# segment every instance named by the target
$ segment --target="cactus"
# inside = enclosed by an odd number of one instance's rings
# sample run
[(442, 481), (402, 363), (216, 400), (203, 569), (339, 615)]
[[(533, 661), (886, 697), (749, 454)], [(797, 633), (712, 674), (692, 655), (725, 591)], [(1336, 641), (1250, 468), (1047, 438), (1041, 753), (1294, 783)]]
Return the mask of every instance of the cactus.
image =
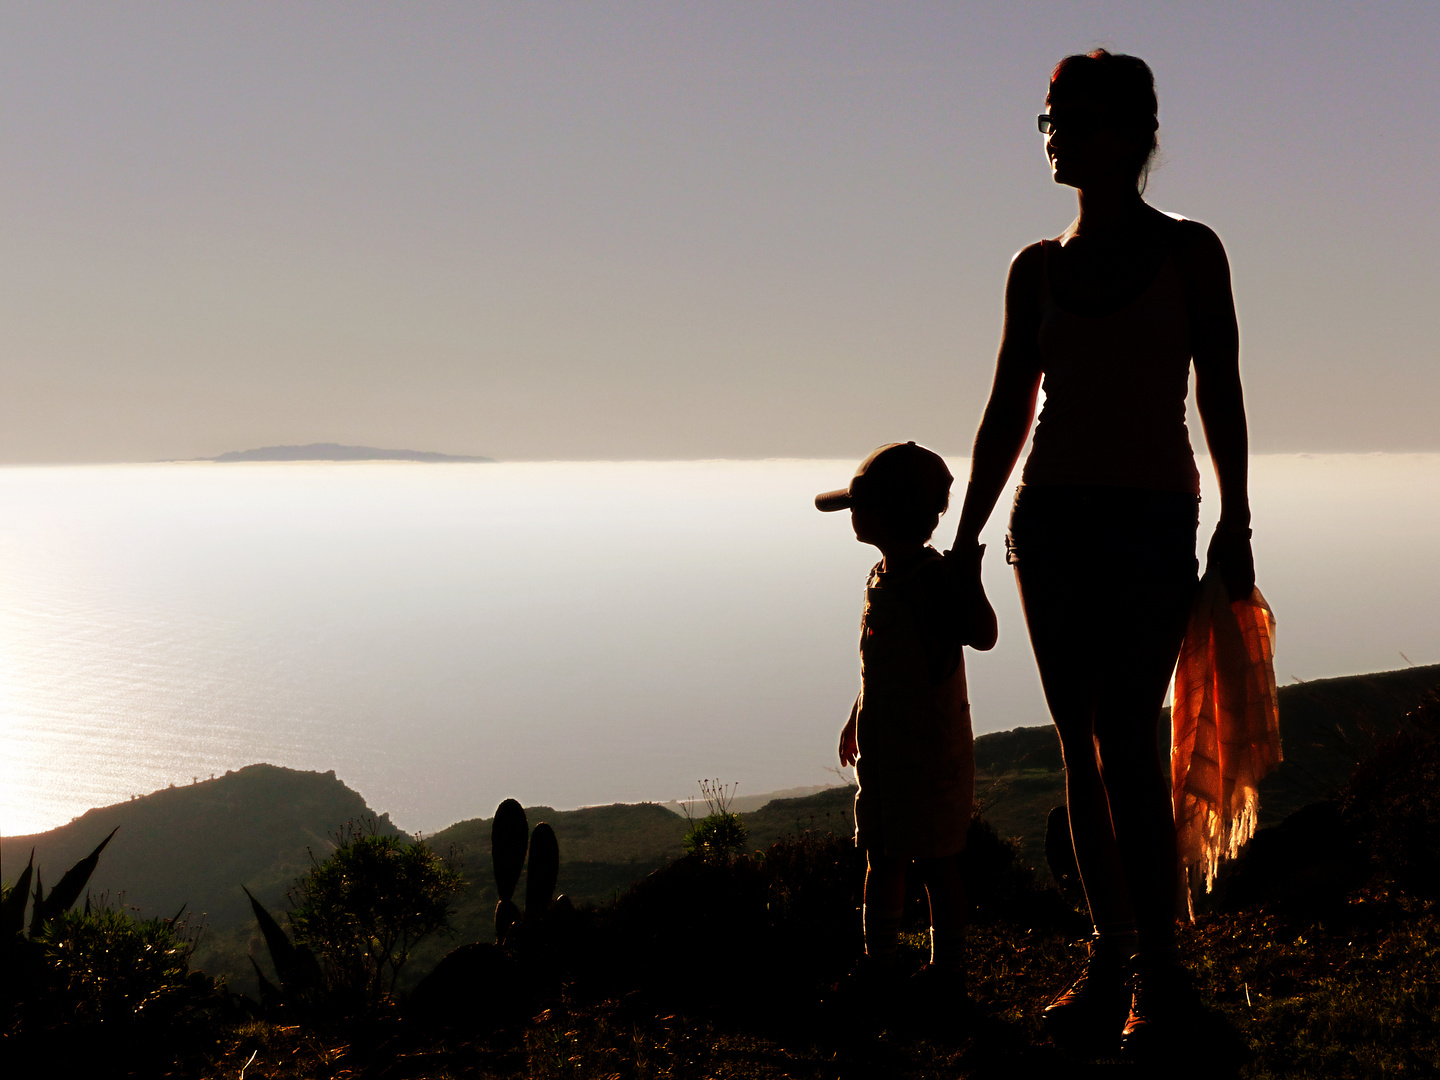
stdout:
[(558, 844), (552, 827), (542, 821), (530, 834), (525, 812), (518, 802), (509, 798), (499, 805), (492, 823), (491, 844), (492, 861), (499, 900), (495, 912), (495, 941), (502, 945), (523, 916), (513, 898), (528, 850), (529, 866), (525, 891), (525, 917), (533, 921), (541, 919), (549, 909), (558, 879), (559, 861)]
[(525, 861), (529, 832), (528, 822), (523, 808), (514, 799), (507, 799), (498, 806), (492, 825), (491, 840), (491, 854), (499, 899), (508, 901), (512, 899)]
[(506, 799), (498, 806), (492, 823), (491, 842), (492, 863), (499, 899), (495, 913), (495, 935), (497, 943), (503, 943), (512, 927), (519, 921), (519, 912), (512, 900), (525, 860), (529, 836), (528, 822), (523, 808), (514, 799)]
[(536, 826), (530, 840), (529, 870), (526, 883), (526, 918), (542, 918), (549, 907), (558, 879), (559, 858), (558, 845), (553, 829), (546, 823), (542, 822)]
[(499, 900), (496, 907), (494, 931), (497, 944), (504, 944), (510, 932), (519, 921), (521, 916), (518, 907), (510, 900)]

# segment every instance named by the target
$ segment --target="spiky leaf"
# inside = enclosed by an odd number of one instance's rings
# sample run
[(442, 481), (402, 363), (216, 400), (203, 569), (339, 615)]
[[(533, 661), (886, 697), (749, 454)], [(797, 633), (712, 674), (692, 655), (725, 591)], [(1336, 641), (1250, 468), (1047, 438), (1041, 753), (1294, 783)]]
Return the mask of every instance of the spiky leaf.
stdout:
[(118, 825), (91, 853), (68, 870), (54, 887), (46, 899), (40, 916), (43, 923), (68, 910), (81, 896), (98, 863), (99, 856), (118, 830)]
[(44, 924), (42, 913), (45, 897), (40, 869), (36, 867), (34, 876), (35, 884), (33, 897), (34, 901), (30, 929), (30, 935), (33, 939), (38, 936)]
[(265, 975), (253, 957), (248, 957), (256, 974), (263, 1004), (269, 1004), (280, 1000), (280, 991)]
[(543, 822), (536, 826), (530, 840), (529, 866), (525, 893), (527, 917), (543, 916), (549, 906), (558, 880), (559, 859), (558, 844), (552, 827)]
[(24, 929), (24, 915), (30, 897), (29, 893), (33, 870), (34, 852), (32, 848), (27, 866), (11, 891), (5, 898), (0, 910), (0, 934), (7, 938), (22, 933)]
[(523, 808), (514, 799), (506, 799), (498, 806), (492, 823), (491, 850), (492, 861), (499, 899), (506, 901), (512, 900), (525, 859), (529, 838), (528, 822)]
[(278, 923), (248, 889), (242, 886), (249, 900), (265, 940), (282, 987), (289, 989), (299, 971), (300, 964), (295, 947)]

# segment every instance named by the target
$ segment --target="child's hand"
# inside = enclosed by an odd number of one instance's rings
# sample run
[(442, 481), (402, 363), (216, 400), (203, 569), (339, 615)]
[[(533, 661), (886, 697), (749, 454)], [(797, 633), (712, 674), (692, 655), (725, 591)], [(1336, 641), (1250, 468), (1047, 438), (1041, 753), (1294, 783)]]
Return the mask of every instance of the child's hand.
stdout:
[(839, 756), (842, 767), (848, 767), (854, 765), (858, 758), (858, 745), (856, 733), (856, 721), (859, 698), (853, 708), (849, 719), (842, 729), (839, 744)]

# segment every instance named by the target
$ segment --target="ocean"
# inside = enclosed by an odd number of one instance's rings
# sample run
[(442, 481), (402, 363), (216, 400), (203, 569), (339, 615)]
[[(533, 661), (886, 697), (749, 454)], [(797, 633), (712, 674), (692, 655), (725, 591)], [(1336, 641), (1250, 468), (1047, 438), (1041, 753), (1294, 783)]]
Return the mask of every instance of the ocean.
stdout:
[[(0, 833), (23, 834), (60, 825), (90, 808), (259, 761), (336, 773), (405, 830), (433, 832), (459, 819), (489, 815), (503, 797), (559, 807), (692, 796), (701, 777), (738, 783), (741, 795), (836, 780), (835, 741), (858, 684), (857, 631), (864, 576), (876, 553), (854, 542), (845, 516), (816, 513), (812, 495), (847, 482), (853, 461), (770, 461), (446, 464), (385, 463), (104, 465), (0, 468)], [(1277, 675), (1282, 682), (1440, 662), (1440, 454), (1256, 456), (1251, 467), (1259, 584), (1278, 615)], [(1003, 551), (1003, 506), (987, 531), (986, 583), (1002, 624), (996, 650), (967, 656), (977, 733), (1048, 722)], [(1203, 522), (1219, 513), (1208, 463)], [(968, 464), (952, 460), (959, 493)]]

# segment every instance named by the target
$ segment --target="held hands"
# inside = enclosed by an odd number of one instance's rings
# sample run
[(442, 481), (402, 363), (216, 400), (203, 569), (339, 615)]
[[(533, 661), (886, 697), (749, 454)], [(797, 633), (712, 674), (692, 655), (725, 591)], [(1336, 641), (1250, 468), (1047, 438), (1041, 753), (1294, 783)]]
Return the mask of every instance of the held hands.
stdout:
[(1253, 591), (1255, 582), (1254, 562), (1249, 528), (1239, 529), (1221, 524), (1217, 526), (1208, 546), (1206, 572), (1218, 573), (1232, 603), (1248, 599)]
[(981, 565), (985, 548), (983, 544), (962, 545), (958, 539), (956, 547), (945, 553), (945, 561), (950, 572), (960, 631), (960, 642), (983, 652), (993, 648), (998, 638), (998, 624), (994, 610), (985, 594), (981, 574)]

